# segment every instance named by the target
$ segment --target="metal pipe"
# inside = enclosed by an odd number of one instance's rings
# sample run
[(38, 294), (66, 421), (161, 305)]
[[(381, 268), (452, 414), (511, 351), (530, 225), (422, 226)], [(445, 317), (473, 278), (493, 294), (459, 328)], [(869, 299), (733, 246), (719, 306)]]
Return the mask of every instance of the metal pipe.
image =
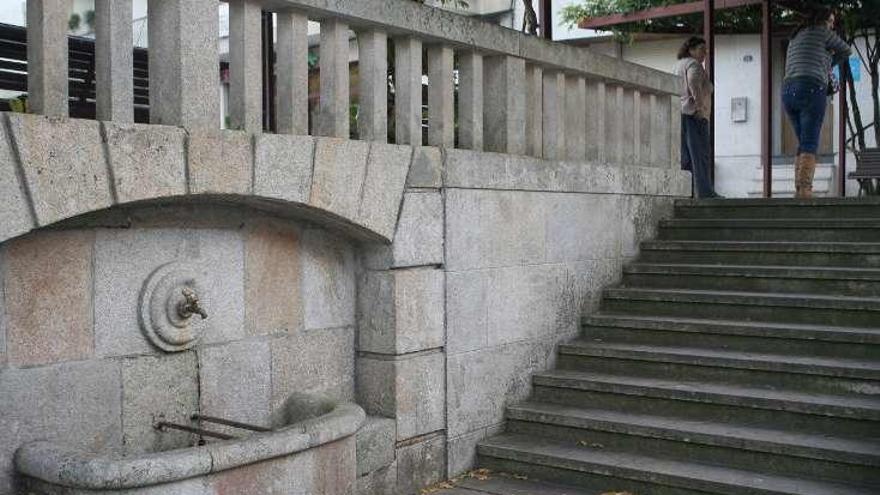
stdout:
[(542, 37), (548, 40), (552, 40), (552, 0), (544, 0), (541, 2), (540, 15), (540, 31)]
[(847, 159), (846, 154), (846, 128), (848, 116), (848, 105), (846, 93), (846, 86), (847, 82), (843, 75), (845, 69), (842, 66), (839, 72), (841, 75), (841, 88), (839, 92), (839, 113), (838, 138), (839, 142), (838, 147), (839, 183), (839, 191), (840, 197), (846, 197), (846, 163)]
[(772, 94), (772, 9), (771, 0), (763, 0), (762, 9), (761, 60), (761, 107), (762, 111), (761, 122), (761, 157), (763, 169), (763, 197), (768, 198), (772, 197), (772, 117), (773, 113)]
[(266, 432), (273, 431), (269, 428), (262, 427), (234, 421), (216, 417), (193, 414), (190, 419), (211, 423), (219, 424), (236, 428), (249, 430), (259, 432)]
[(262, 94), (263, 122), (263, 130), (274, 132), (277, 130), (276, 126), (275, 103), (275, 92), (276, 88), (275, 79), (275, 58), (274, 35), (274, 20), (272, 12), (262, 11), (262, 20), (261, 38), (262, 46), (262, 82), (263, 90)]
[[(704, 6), (703, 10), (704, 18), (704, 36), (707, 46), (706, 70), (711, 83), (714, 85), (715, 81), (714, 61), (715, 51), (714, 26), (715, 20), (715, 0), (704, 0)], [(709, 170), (710, 180), (714, 188), (715, 178), (715, 150), (714, 146), (715, 128), (715, 94), (713, 91), (713, 103), (709, 118)]]
[(166, 428), (178, 430), (196, 434), (207, 437), (211, 437), (224, 440), (228, 440), (238, 438), (234, 436), (202, 429), (200, 428), (187, 426), (163, 421), (155, 424), (154, 428), (161, 430)]

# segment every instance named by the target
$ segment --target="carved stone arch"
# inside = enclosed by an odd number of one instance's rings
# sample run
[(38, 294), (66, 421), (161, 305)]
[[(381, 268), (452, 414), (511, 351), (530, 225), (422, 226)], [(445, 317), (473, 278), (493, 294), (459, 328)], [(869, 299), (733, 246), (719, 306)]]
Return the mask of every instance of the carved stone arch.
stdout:
[(305, 136), (248, 133), (237, 131), (188, 131), (177, 127), (115, 123), (5, 113), (0, 131), (0, 242), (58, 222), (116, 206), (162, 201), (218, 201), (241, 203), (265, 211), (296, 214), (363, 238), (389, 243), (393, 238), (408, 172), (413, 158), (413, 147), (381, 143)]

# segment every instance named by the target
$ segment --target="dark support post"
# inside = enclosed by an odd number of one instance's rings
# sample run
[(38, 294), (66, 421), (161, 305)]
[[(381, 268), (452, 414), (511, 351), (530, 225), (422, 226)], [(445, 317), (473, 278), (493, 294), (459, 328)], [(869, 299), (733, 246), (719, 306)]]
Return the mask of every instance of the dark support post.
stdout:
[(542, 37), (548, 40), (552, 40), (552, 0), (541, 0), (540, 7), (540, 18), (539, 22), (540, 26), (540, 32)]
[[(839, 183), (839, 193), (842, 198), (846, 196), (845, 188), (846, 182), (846, 133), (848, 113), (848, 106), (846, 92), (845, 79), (841, 75), (841, 89), (839, 92), (839, 113), (838, 138), (839, 142), (838, 147)], [(843, 75), (843, 68), (839, 71)]]
[[(707, 57), (706, 68), (709, 78), (713, 85), (715, 81), (714, 76), (714, 24), (715, 4), (715, 0), (704, 0), (704, 37), (707, 43)], [(715, 116), (714, 93), (713, 100), (712, 111), (709, 117), (709, 128), (710, 132), (709, 151), (709, 165), (710, 179), (714, 186), (715, 172), (715, 153), (714, 148), (715, 124)]]
[(772, 195), (772, 117), (773, 113), (772, 92), (772, 11), (771, 0), (762, 0), (761, 67), (761, 157), (763, 169), (763, 196), (769, 199)]
[(274, 38), (274, 22), (272, 13), (264, 11), (262, 14), (262, 73), (263, 89), (262, 93), (263, 99), (262, 107), (263, 123), (263, 129), (274, 132), (276, 129), (274, 98), (275, 100), (275, 72), (274, 67), (275, 61)]

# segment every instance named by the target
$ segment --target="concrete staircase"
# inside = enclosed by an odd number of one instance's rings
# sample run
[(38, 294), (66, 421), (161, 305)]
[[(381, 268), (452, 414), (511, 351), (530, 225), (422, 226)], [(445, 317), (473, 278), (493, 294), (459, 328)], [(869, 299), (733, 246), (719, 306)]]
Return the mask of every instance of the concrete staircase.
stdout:
[(599, 313), (583, 319), (583, 337), (559, 348), (557, 369), (533, 376), (534, 393), (530, 401), (507, 408), (507, 433), (484, 440), (478, 447), (479, 466), (601, 491), (629, 491), (638, 495), (723, 494), (880, 495), (880, 200), (741, 200), (679, 201), (673, 219), (660, 223), (659, 240), (643, 243), (639, 259), (625, 268), (622, 285), (606, 290)]

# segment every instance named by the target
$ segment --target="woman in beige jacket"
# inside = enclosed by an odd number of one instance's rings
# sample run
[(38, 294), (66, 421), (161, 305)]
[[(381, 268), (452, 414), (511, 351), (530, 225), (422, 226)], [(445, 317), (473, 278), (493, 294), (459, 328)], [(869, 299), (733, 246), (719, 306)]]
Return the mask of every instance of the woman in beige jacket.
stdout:
[(713, 87), (702, 64), (707, 56), (707, 46), (704, 38), (692, 37), (681, 46), (678, 55), (679, 62), (675, 70), (681, 81), (681, 156), (683, 169), (692, 171), (695, 195), (699, 198), (716, 198), (720, 197), (715, 191), (710, 176), (710, 163), (709, 159), (710, 137), (708, 117), (711, 113)]

